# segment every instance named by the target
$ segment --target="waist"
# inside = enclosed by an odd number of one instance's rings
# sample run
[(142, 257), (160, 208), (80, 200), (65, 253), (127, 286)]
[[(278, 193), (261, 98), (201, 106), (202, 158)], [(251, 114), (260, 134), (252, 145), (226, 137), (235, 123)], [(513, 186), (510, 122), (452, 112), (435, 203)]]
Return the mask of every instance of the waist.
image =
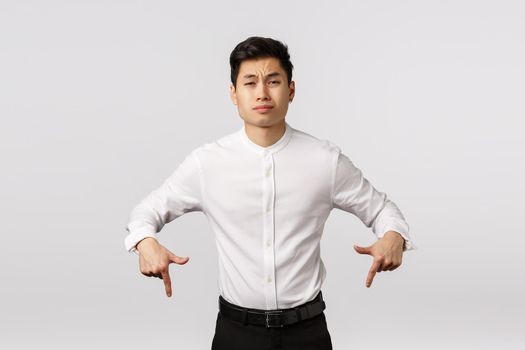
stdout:
[(228, 302), (220, 294), (219, 299), (219, 311), (221, 315), (234, 321), (246, 324), (251, 324), (261, 326), (268, 328), (273, 327), (282, 327), (300, 322), (320, 315), (326, 307), (321, 290), (314, 299), (300, 305), (290, 308), (269, 310), (252, 308), (248, 308)]
[(323, 301), (322, 291), (319, 291), (315, 297), (311, 300), (295, 306), (291, 307), (272, 309), (267, 309), (253, 308), (240, 305), (233, 303), (232, 303), (227, 300), (221, 295), (219, 295), (219, 302), (230, 307), (240, 309), (244, 309), (248, 311), (259, 312), (280, 311), (284, 311), (293, 310), (299, 307), (314, 303), (316, 302)]

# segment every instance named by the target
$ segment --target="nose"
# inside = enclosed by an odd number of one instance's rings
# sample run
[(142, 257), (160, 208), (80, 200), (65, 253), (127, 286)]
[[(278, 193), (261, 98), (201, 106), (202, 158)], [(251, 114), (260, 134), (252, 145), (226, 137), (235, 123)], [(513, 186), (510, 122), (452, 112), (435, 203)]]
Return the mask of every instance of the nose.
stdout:
[(259, 84), (259, 86), (256, 91), (257, 101), (266, 101), (270, 100), (269, 93), (268, 95), (267, 85), (265, 84)]

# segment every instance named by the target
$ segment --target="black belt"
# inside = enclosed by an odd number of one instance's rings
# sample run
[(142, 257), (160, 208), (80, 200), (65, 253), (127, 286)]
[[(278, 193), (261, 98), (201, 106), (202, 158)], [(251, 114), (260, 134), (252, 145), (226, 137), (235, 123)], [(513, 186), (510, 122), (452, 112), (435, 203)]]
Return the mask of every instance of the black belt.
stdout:
[(326, 306), (322, 298), (321, 290), (314, 299), (306, 303), (293, 308), (286, 309), (264, 310), (245, 308), (228, 302), (221, 296), (219, 296), (219, 311), (221, 315), (229, 319), (246, 324), (265, 326), (266, 328), (275, 327), (282, 327), (286, 325), (290, 325), (316, 316), (322, 313)]

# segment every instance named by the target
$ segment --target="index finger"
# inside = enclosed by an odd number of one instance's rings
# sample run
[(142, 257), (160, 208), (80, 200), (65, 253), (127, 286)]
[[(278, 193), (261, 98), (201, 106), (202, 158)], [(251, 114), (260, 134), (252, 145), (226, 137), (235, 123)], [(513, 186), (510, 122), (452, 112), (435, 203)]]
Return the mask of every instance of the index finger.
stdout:
[(168, 297), (171, 297), (172, 294), (171, 281), (169, 273), (169, 266), (166, 270), (161, 273), (162, 277), (162, 278), (164, 282), (166, 293)]
[(369, 271), (366, 283), (367, 288), (368, 287), (370, 287), (374, 278), (375, 275), (379, 268), (381, 264), (380, 260), (374, 260), (374, 261)]

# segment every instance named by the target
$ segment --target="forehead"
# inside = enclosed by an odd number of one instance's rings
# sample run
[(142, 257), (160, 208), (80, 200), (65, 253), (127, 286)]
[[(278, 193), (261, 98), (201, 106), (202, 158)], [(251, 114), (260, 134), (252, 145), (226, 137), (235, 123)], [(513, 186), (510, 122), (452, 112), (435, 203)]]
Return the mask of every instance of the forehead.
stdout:
[(264, 57), (266, 58), (261, 58), (245, 60), (241, 62), (239, 69), (239, 76), (242, 77), (246, 74), (253, 74), (258, 76), (261, 75), (265, 75), (272, 72), (277, 72), (284, 73), (284, 70), (282, 68), (278, 59), (274, 57)]

